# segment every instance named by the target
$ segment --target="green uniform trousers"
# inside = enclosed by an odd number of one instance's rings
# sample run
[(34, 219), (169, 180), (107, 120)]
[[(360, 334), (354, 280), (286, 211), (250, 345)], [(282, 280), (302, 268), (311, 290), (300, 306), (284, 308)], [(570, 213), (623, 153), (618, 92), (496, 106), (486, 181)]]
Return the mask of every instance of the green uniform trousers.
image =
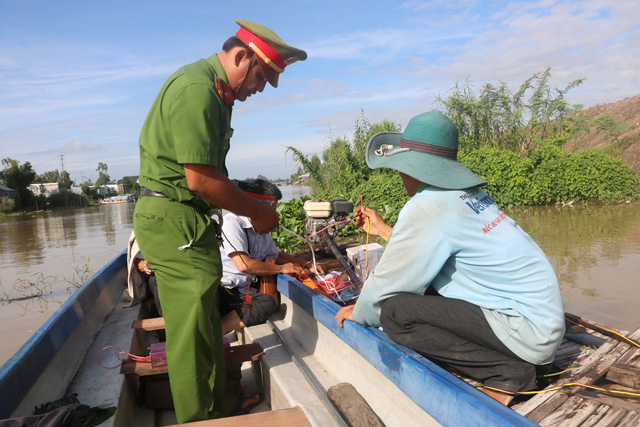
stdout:
[(165, 320), (167, 365), (177, 421), (181, 423), (215, 418), (227, 415), (235, 403), (235, 398), (225, 394), (226, 371), (220, 315), (217, 309), (216, 292), (222, 273), (220, 253), (212, 220), (206, 213), (185, 203), (177, 202), (167, 198), (144, 196), (137, 202), (134, 214), (134, 230), (141, 252), (156, 275), (160, 300)]

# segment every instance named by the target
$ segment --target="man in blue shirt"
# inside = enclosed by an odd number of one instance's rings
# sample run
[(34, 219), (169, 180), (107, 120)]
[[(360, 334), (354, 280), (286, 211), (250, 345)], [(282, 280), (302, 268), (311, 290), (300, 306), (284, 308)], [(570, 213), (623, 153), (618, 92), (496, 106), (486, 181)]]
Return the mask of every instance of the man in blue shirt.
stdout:
[(536, 367), (550, 364), (564, 334), (564, 314), (557, 278), (545, 255), (532, 239), (510, 218), (500, 210), (492, 198), (479, 187), (487, 183), (457, 161), (458, 133), (454, 124), (440, 112), (434, 111), (413, 117), (403, 134), (388, 132), (376, 134), (369, 141), (366, 152), (367, 164), (372, 168), (386, 167), (399, 171), (408, 194), (412, 197), (403, 208), (394, 227), (387, 226), (378, 213), (361, 207), (356, 214), (356, 225), (388, 241), (380, 261), (363, 286), (357, 304), (341, 309), (336, 318), (340, 326), (347, 319), (371, 326), (381, 326), (391, 339), (415, 350), (425, 356), (484, 383), (484, 392), (505, 405), (512, 400), (514, 392), (528, 391), (535, 387)]

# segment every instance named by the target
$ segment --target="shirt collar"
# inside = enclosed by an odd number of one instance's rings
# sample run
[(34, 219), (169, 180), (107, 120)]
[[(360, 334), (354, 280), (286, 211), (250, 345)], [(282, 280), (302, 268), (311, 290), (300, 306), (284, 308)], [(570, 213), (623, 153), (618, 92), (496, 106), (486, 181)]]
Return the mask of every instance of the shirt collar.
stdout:
[[(221, 82), (222, 90), (230, 90), (230, 86), (224, 69), (217, 55), (218, 54), (214, 54), (208, 58), (207, 61), (212, 67), (219, 78)], [(226, 105), (233, 106), (233, 93), (231, 90), (231, 99), (221, 94), (221, 96)]]

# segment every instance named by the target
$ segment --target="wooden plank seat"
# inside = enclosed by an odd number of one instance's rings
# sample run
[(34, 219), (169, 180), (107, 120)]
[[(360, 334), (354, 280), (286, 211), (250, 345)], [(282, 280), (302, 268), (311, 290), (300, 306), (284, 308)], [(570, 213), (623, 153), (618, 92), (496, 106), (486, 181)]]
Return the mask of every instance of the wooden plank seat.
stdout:
[(275, 410), (230, 417), (180, 424), (180, 426), (199, 427), (235, 427), (240, 426), (263, 427), (270, 427), (274, 426), (283, 427), (299, 427), (312, 426), (301, 408), (290, 408), (288, 409)]
[[(264, 354), (262, 347), (256, 343), (251, 344), (232, 346), (230, 348), (229, 356), (226, 360), (227, 365), (245, 362), (256, 362), (260, 360)], [(163, 374), (169, 372), (166, 366), (154, 368), (150, 362), (142, 362), (131, 360), (125, 360), (121, 368), (121, 373), (126, 375), (133, 374), (140, 376), (145, 376)]]
[(160, 330), (165, 329), (165, 322), (163, 317), (157, 317), (159, 318), (141, 319), (137, 320), (132, 323), (132, 328), (139, 331), (147, 331)]

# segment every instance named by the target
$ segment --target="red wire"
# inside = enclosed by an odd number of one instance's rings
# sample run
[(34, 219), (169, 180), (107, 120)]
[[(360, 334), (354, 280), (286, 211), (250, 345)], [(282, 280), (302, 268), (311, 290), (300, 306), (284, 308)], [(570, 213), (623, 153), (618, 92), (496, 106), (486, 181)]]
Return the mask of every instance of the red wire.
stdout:
[[(123, 364), (125, 360), (119, 357), (122, 353), (128, 355), (130, 360), (142, 362), (151, 362), (151, 356), (147, 357), (131, 354), (121, 349), (114, 346), (107, 346), (102, 349), (98, 355), (97, 360), (98, 364), (102, 367), (106, 369), (114, 369), (119, 367)], [(120, 351), (116, 354), (121, 363), (115, 366), (109, 367), (103, 365), (100, 361), (100, 357), (103, 351), (109, 348), (113, 348)]]

